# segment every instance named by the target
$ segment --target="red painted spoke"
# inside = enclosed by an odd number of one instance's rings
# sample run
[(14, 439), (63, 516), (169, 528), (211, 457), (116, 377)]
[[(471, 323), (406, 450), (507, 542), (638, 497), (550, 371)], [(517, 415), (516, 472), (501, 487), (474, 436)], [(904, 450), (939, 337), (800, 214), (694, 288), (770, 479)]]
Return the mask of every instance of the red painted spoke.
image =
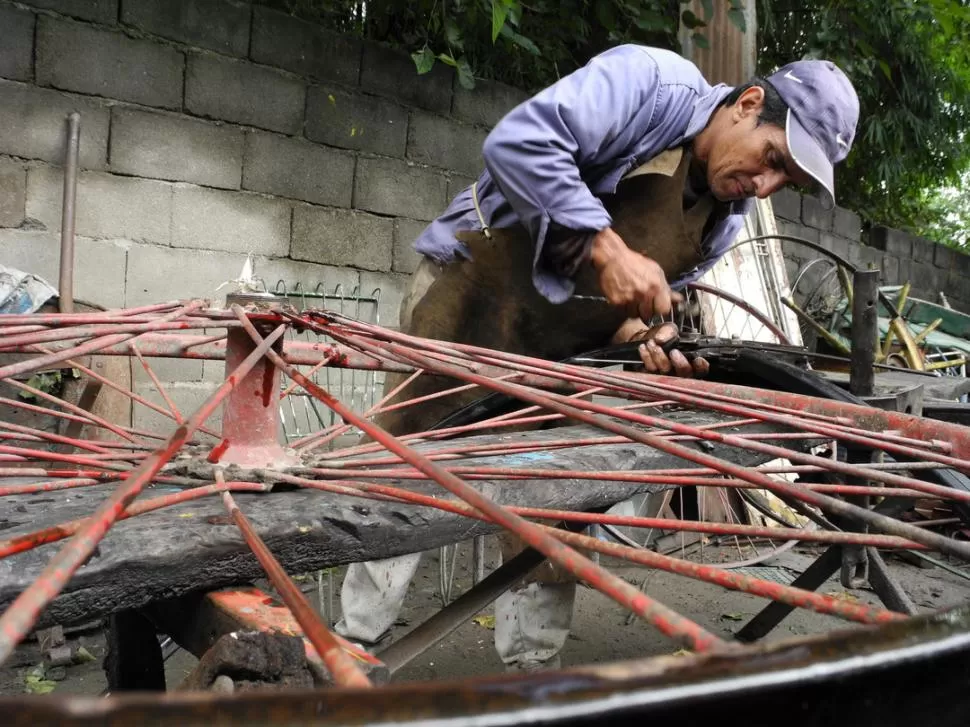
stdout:
[(256, 365), (273, 343), (283, 335), (287, 327), (281, 325), (254, 350), (186, 423), (179, 426), (161, 449), (154, 453), (138, 467), (131, 477), (117, 487), (114, 493), (98, 509), (86, 523), (54, 557), (38, 578), (20, 594), (0, 617), (0, 663), (6, 660), (16, 646), (33, 627), (42, 609), (60, 592), (76, 570), (91, 554), (118, 517), (162, 468), (188, 440), (192, 432), (211, 415), (240, 379)]
[[(228, 490), (241, 491), (264, 492), (267, 486), (261, 483), (243, 482), (232, 482), (202, 485), (183, 491), (132, 503), (125, 508), (116, 519), (120, 521), (150, 512), (221, 493)], [(44, 545), (62, 540), (75, 534), (89, 521), (86, 519), (76, 519), (0, 541), (0, 559)]]
[[(652, 426), (661, 426), (677, 432), (790, 459), (814, 464), (819, 458), (778, 447), (646, 416), (618, 411), (596, 403), (569, 399), (553, 393), (544, 394), (519, 384), (497, 381), (434, 361), (403, 345), (388, 344), (398, 355), (411, 361), (416, 365), (443, 375), (470, 381), (565, 414), (572, 419), (597, 426), (689, 461), (711, 467), (731, 476), (747, 480), (778, 495), (792, 497), (830, 512), (863, 522), (880, 531), (904, 536), (965, 560), (970, 560), (970, 544), (925, 531), (871, 510), (793, 485), (772, 479), (758, 472), (689, 448), (594, 414), (604, 414)], [(822, 460), (832, 470), (864, 478), (881, 479), (888, 483), (919, 490), (931, 487), (921, 482), (838, 462)], [(954, 497), (962, 500), (965, 493), (956, 493)]]
[(166, 391), (163, 385), (149, 364), (141, 354), (134, 341), (129, 344), (129, 350), (135, 355), (152, 382), (161, 397), (170, 411), (172, 416), (177, 424), (181, 424), (185, 421), (179, 410)]
[[(726, 646), (723, 641), (703, 628), (666, 607), (560, 542), (538, 527), (491, 501), (465, 482), (445, 471), (371, 422), (356, 414), (304, 376), (270, 349), (266, 355), (291, 378), (297, 381), (310, 393), (329, 406), (336, 413), (433, 478), (441, 485), (512, 532), (560, 566), (636, 613), (663, 633), (689, 644), (697, 651), (705, 651)], [(232, 308), (254, 341), (258, 343), (262, 338), (238, 305)]]
[(323, 623), (300, 590), (293, 582), (240, 510), (229, 492), (223, 492), (223, 501), (249, 547), (257, 558), (275, 588), (322, 659), (337, 685), (351, 687), (372, 687), (370, 681)]
[[(847, 602), (842, 601), (801, 589), (747, 576), (711, 566), (704, 566), (641, 549), (606, 543), (597, 539), (566, 532), (551, 527), (539, 526), (548, 535), (581, 548), (600, 552), (632, 562), (655, 567), (796, 606), (864, 623), (877, 623), (898, 620), (901, 616), (882, 609), (853, 604), (846, 608)], [(491, 522), (490, 518), (465, 502), (447, 501), (402, 490), (392, 495), (387, 491), (395, 488), (377, 488), (374, 493), (387, 492), (387, 498), (428, 506)], [(551, 511), (529, 508), (506, 508), (534, 517), (537, 511), (541, 517), (553, 520), (567, 519), (579, 522), (598, 522), (608, 524), (629, 525), (631, 520), (651, 521), (645, 518), (628, 518), (620, 516), (599, 516), (589, 513), (577, 513), (570, 511)], [(326, 483), (285, 475), (284, 481), (315, 489), (329, 489)], [(337, 486), (330, 491), (355, 495), (367, 491), (359, 483), (347, 482), (344, 487)], [(806, 535), (865, 537), (855, 533), (836, 533), (824, 531), (805, 531)], [(912, 547), (912, 544), (898, 538), (892, 538), (895, 547)], [(667, 524), (680, 523), (684, 521), (656, 521), (662, 524), (651, 527), (665, 528)], [(703, 528), (718, 525), (711, 523), (695, 523)], [(837, 542), (833, 540), (820, 540), (817, 542)]]

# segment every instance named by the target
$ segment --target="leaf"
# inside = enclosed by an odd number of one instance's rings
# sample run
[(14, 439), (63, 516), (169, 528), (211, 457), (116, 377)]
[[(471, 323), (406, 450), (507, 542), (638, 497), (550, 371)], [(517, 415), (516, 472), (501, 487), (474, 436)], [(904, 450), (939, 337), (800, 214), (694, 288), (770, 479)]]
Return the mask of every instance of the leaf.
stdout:
[(452, 67), (457, 67), (458, 65), (457, 61), (449, 54), (441, 53), (443, 54), (438, 54), (437, 59), (448, 65)]
[(713, 0), (701, 0), (701, 4), (703, 9), (703, 14), (705, 21), (709, 21), (712, 17), (714, 11)]
[(435, 60), (435, 54), (426, 46), (419, 51), (412, 53), (411, 56), (415, 64), (418, 74), (424, 74), (429, 72), (433, 67)]
[(881, 69), (883, 73), (890, 82), (892, 82), (892, 73), (891, 69), (889, 65), (886, 61), (880, 59), (878, 62)]
[(692, 42), (699, 48), (704, 49), (709, 49), (710, 45), (706, 37), (702, 34), (698, 32), (694, 32), (691, 37)]
[(510, 8), (503, 0), (492, 0), (492, 28), (491, 35), (493, 44), (495, 43), (506, 22)]
[(43, 664), (39, 664), (28, 672), (24, 678), (25, 691), (31, 694), (40, 695), (52, 693), (56, 686), (56, 682), (45, 679), (46, 673)]
[(746, 33), (747, 29), (746, 22), (746, 18), (743, 10), (735, 9), (733, 8), (728, 11), (728, 18), (738, 29), (742, 33)]
[(671, 22), (669, 18), (661, 14), (653, 12), (649, 12), (637, 19), (635, 24), (640, 29), (648, 31), (665, 31), (669, 29)]
[(685, 27), (692, 30), (696, 28), (706, 26), (706, 23), (690, 10), (684, 10), (681, 16), (681, 19)]
[(537, 56), (541, 55), (539, 48), (532, 40), (514, 31), (507, 25), (502, 28), (501, 35), (512, 41), (515, 44), (521, 47), (530, 53)]
[(496, 624), (495, 615), (481, 615), (473, 618), (472, 621), (482, 627), (487, 629), (494, 630)]
[(451, 17), (446, 18), (444, 26), (446, 43), (451, 47), (461, 50), (463, 49), (463, 40), (460, 27), (458, 25)]
[(467, 90), (472, 90), (475, 86), (475, 79), (471, 67), (466, 58), (462, 57), (458, 62), (457, 67), (458, 80), (460, 85)]
[(86, 663), (95, 661), (96, 659), (84, 646), (80, 646), (75, 653), (74, 658), (76, 663)]

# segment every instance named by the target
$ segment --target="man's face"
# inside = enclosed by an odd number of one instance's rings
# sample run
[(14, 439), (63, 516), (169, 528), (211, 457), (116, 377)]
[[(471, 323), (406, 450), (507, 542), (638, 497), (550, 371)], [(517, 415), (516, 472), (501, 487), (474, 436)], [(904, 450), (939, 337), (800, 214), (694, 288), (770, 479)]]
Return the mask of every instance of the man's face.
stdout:
[(729, 114), (720, 133), (713, 141), (707, 161), (707, 179), (713, 194), (719, 201), (732, 201), (750, 197), (765, 198), (787, 184), (810, 186), (813, 179), (796, 165), (789, 152), (784, 128), (771, 124), (757, 124), (763, 104), (763, 89), (751, 88), (743, 94), (736, 104), (728, 109)]

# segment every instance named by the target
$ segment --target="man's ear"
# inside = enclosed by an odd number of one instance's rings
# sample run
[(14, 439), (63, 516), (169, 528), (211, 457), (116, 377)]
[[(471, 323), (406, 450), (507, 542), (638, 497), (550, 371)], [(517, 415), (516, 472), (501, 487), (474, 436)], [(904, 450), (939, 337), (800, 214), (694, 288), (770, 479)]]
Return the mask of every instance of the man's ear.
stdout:
[(734, 115), (736, 122), (751, 115), (756, 117), (760, 115), (764, 104), (765, 92), (763, 88), (759, 86), (752, 86), (743, 92), (736, 102), (734, 108)]

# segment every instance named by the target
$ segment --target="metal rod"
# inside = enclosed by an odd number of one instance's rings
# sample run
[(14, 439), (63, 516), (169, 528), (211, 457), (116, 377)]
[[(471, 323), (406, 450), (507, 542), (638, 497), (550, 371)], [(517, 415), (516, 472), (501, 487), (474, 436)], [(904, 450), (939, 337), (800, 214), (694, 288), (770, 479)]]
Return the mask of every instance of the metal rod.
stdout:
[(392, 675), (467, 622), (478, 612), (491, 603), (512, 586), (545, 561), (545, 557), (535, 549), (529, 548), (517, 555), (446, 607), (378, 654), (379, 658), (387, 667)]
[[(822, 494), (808, 491), (788, 483), (774, 480), (760, 473), (639, 430), (595, 414), (619, 418), (652, 426), (662, 426), (678, 433), (692, 434), (714, 441), (814, 464), (819, 458), (783, 448), (722, 434), (642, 415), (616, 411), (604, 405), (580, 400), (571, 400), (553, 393), (544, 394), (519, 384), (497, 381), (434, 361), (417, 353), (414, 348), (390, 342), (389, 346), (402, 358), (411, 360), (417, 365), (444, 375), (473, 382), (565, 414), (572, 419), (597, 426), (689, 461), (715, 468), (726, 474), (758, 484), (777, 495), (784, 495), (798, 499), (827, 511), (867, 523), (886, 533), (900, 535), (970, 561), (970, 544), (965, 543), (914, 527), (880, 514)], [(870, 477), (871, 473), (855, 465), (825, 460), (830, 469), (852, 475)], [(918, 490), (929, 486), (925, 483), (883, 473), (881, 480)], [(710, 408), (711, 404), (700, 400), (697, 405)], [(966, 461), (961, 461), (961, 469), (970, 466)], [(797, 418), (789, 424), (798, 427)]]
[(266, 352), (285, 332), (286, 326), (281, 325), (261, 343), (237, 369), (185, 423), (179, 426), (163, 446), (142, 463), (115, 491), (88, 520), (83, 528), (72, 537), (51, 560), (36, 580), (19, 595), (0, 617), (0, 663), (4, 662), (23, 638), (32, 628), (44, 607), (60, 592), (76, 571), (88, 558), (123, 511), (188, 440), (190, 436), (218, 407), (235, 385), (236, 378), (243, 376), (256, 365)]
[[(507, 505), (508, 512), (527, 518), (656, 529), (675, 532), (689, 532), (716, 535), (740, 535), (777, 540), (789, 540), (835, 544), (857, 544), (883, 548), (924, 549), (923, 545), (914, 546), (913, 542), (897, 536), (829, 530), (814, 530), (757, 526), (738, 523), (724, 523), (616, 515)], [(354, 496), (373, 495), (375, 499), (392, 500), (428, 506), (466, 516), (488, 520), (460, 502), (433, 498), (404, 489), (353, 480), (337, 481), (321, 481), (280, 473), (274, 476), (281, 481), (305, 487)]]
[(229, 492), (223, 492), (223, 501), (233, 520), (278, 593), (323, 661), (338, 686), (353, 687), (373, 687), (370, 681), (323, 623), (302, 592), (293, 582), (237, 505)]
[[(261, 483), (232, 481), (198, 486), (184, 491), (132, 503), (116, 518), (120, 521), (146, 513), (173, 506), (230, 490), (259, 492), (266, 491), (267, 486)], [(0, 559), (50, 543), (60, 541), (74, 534), (88, 521), (83, 518), (70, 521), (0, 541)]]
[[(442, 486), (517, 535), (558, 565), (594, 586), (603, 593), (636, 613), (663, 633), (690, 645), (697, 651), (706, 651), (724, 647), (723, 641), (700, 626), (640, 592), (633, 586), (598, 566), (580, 554), (564, 545), (538, 527), (498, 505), (455, 476), (445, 471), (374, 424), (358, 415), (304, 376), (271, 350), (266, 354), (289, 376), (299, 382), (308, 392), (322, 401), (342, 417), (431, 477)], [(262, 340), (259, 333), (252, 325), (241, 308), (235, 306), (234, 311), (254, 341)]]
[(68, 132), (65, 156), (64, 181), (62, 203), (61, 238), (59, 270), (59, 308), (61, 313), (69, 314), (74, 312), (74, 293), (73, 278), (74, 274), (75, 216), (80, 130), (80, 114), (73, 111), (67, 118)]
[(874, 392), (874, 372), (875, 354), (878, 343), (878, 317), (877, 304), (879, 277), (879, 270), (855, 270), (853, 277), (852, 316), (851, 336), (852, 340), (850, 374), (850, 393), (861, 397), (872, 396)]

